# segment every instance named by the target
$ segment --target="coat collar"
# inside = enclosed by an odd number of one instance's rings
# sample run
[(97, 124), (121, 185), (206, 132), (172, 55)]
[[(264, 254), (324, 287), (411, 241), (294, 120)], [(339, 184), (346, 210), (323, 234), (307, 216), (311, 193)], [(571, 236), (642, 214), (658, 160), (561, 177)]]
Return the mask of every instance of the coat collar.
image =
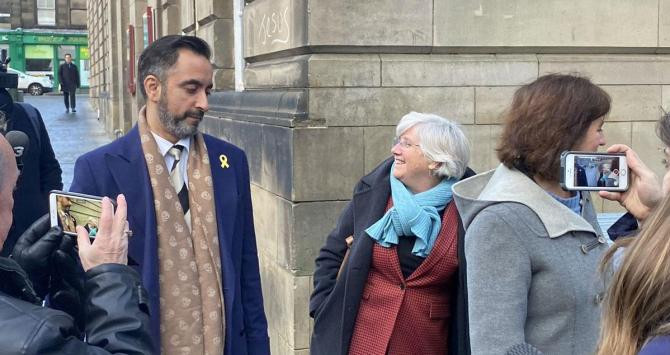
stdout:
[(584, 209), (584, 219), (550, 196), (547, 192), (522, 173), (516, 170), (508, 168), (502, 164), (497, 168), (462, 181), (454, 185), (454, 195), (466, 228), (479, 212), (490, 205), (503, 202), (513, 202), (523, 204), (532, 210), (542, 222), (550, 238), (558, 237), (572, 231), (583, 231), (601, 235), (599, 228), (586, 220), (595, 220), (595, 213), (592, 207), (589, 193), (582, 193), (582, 205)]

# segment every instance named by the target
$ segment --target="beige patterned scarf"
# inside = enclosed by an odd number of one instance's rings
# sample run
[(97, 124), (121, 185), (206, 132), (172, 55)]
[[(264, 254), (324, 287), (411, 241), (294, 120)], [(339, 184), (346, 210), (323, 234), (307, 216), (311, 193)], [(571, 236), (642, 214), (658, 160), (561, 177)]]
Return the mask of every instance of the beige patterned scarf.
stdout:
[(170, 182), (168, 169), (148, 126), (144, 107), (140, 112), (138, 123), (139, 132), (153, 192), (157, 225), (159, 268), (161, 353), (166, 354), (222, 354), (224, 347), (225, 325), (221, 279), (221, 267), (213, 189), (209, 158), (202, 134), (198, 133), (193, 137), (188, 157), (188, 183), (190, 211), (192, 230), (189, 234), (177, 193)]

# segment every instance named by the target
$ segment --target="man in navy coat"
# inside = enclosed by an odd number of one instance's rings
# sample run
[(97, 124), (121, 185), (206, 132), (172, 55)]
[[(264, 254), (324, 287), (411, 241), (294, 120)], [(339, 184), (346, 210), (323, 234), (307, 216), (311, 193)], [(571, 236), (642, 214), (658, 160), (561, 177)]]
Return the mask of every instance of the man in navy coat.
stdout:
[[(250, 194), (248, 163), (244, 152), (236, 146), (208, 135), (199, 134), (197, 128), (208, 108), (208, 96), (212, 86), (212, 70), (209, 45), (196, 37), (175, 35), (161, 38), (149, 45), (140, 56), (138, 67), (138, 85), (146, 101), (146, 106), (140, 112), (140, 123), (124, 136), (107, 145), (81, 156), (77, 161), (71, 191), (101, 196), (115, 196), (122, 192), (128, 200), (128, 220), (133, 235), (129, 241), (129, 265), (135, 264), (149, 293), (152, 333), (157, 349), (166, 343), (161, 344), (162, 329), (160, 307), (167, 297), (175, 297), (174, 293), (160, 294), (159, 273), (161, 279), (171, 276), (160, 272), (159, 246), (165, 248), (157, 231), (164, 218), (157, 219), (155, 200), (162, 198), (154, 192), (156, 181), (148, 167), (152, 165), (145, 156), (145, 142), (150, 136), (141, 133), (143, 127), (141, 122), (146, 122), (166, 162), (164, 166), (172, 173), (180, 159), (169, 159), (165, 151), (185, 141), (193, 149), (197, 137), (203, 137), (209, 159), (213, 192), (218, 239), (217, 247), (220, 259), (225, 354), (269, 354), (269, 341), (267, 333), (267, 321), (264, 313)], [(185, 168), (183, 177), (187, 183), (197, 177)], [(193, 162), (185, 151), (182, 161)], [(197, 270), (207, 269), (210, 265), (197, 265)], [(194, 208), (187, 206), (183, 211), (194, 212)]]

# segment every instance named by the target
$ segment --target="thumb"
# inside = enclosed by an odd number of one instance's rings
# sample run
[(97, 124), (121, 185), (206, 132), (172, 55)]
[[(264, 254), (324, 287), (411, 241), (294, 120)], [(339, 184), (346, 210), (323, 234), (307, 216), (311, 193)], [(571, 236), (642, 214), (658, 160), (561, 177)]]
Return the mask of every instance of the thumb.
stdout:
[(601, 197), (608, 200), (615, 201), (621, 201), (622, 197), (622, 194), (618, 192), (599, 191), (598, 193), (600, 197)]

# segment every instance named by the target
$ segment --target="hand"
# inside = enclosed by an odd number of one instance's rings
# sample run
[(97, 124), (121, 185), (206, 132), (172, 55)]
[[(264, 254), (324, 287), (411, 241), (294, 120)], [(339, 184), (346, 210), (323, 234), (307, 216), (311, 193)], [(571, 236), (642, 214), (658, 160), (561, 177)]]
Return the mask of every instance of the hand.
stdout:
[(127, 264), (128, 238), (127, 230), (128, 226), (126, 219), (127, 213), (127, 204), (124, 196), (121, 193), (117, 198), (117, 208), (115, 213), (112, 204), (109, 198), (105, 197), (102, 202), (102, 211), (99, 225), (99, 229), (93, 243), (90, 242), (88, 233), (83, 226), (77, 226), (77, 241), (79, 249), (79, 256), (85, 271), (102, 264), (109, 263)]
[(61, 242), (62, 234), (60, 227), (56, 227), (50, 228), (50, 218), (48, 214), (43, 216), (31, 225), (21, 236), (18, 240), (13, 250), (12, 257), (23, 269), (28, 275), (38, 296), (42, 298), (46, 295), (49, 285), (51, 269), (50, 264), (51, 255), (57, 248)]
[(602, 198), (619, 202), (625, 208), (638, 220), (642, 221), (648, 217), (651, 211), (659, 202), (663, 196), (660, 183), (656, 174), (647, 167), (630, 147), (622, 144), (616, 144), (607, 149), (607, 153), (625, 153), (627, 162), (629, 168), (630, 186), (626, 192), (610, 192), (600, 191), (599, 194)]

